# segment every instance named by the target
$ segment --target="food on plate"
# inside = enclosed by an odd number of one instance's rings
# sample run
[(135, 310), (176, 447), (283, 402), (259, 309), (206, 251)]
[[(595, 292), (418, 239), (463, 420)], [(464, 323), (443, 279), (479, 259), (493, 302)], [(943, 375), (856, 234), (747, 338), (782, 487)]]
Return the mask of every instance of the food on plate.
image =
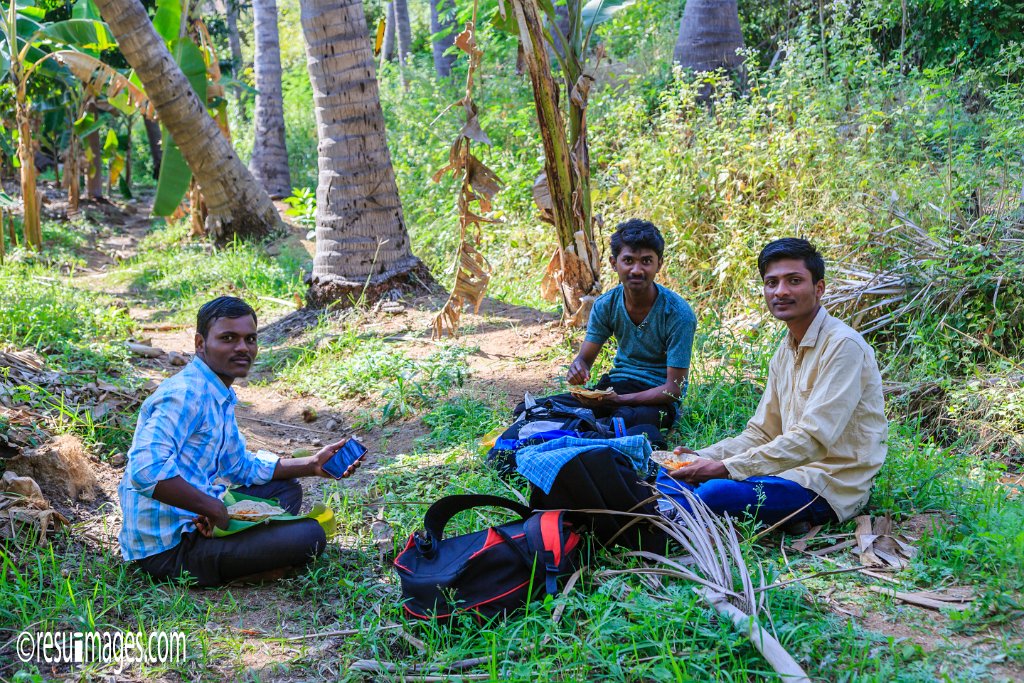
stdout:
[(569, 393), (575, 396), (590, 399), (599, 399), (607, 396), (613, 393), (613, 389), (593, 389), (581, 386), (570, 385), (568, 389)]
[(260, 521), (278, 515), (285, 514), (285, 510), (281, 508), (262, 501), (245, 500), (241, 500), (227, 507), (227, 511), (230, 518), (242, 521)]
[(680, 460), (684, 456), (677, 455), (672, 451), (665, 451), (661, 450), (652, 452), (651, 459), (663, 467), (669, 470), (675, 470), (687, 465), (691, 464), (691, 460)]

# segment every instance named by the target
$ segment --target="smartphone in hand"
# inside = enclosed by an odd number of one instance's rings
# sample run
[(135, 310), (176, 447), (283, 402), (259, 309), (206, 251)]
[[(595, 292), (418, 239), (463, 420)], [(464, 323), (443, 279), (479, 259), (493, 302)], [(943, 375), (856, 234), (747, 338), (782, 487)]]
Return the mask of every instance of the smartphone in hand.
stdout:
[(336, 479), (341, 479), (350, 466), (365, 455), (367, 451), (366, 447), (355, 439), (351, 437), (345, 444), (340, 447), (322, 467), (323, 471)]

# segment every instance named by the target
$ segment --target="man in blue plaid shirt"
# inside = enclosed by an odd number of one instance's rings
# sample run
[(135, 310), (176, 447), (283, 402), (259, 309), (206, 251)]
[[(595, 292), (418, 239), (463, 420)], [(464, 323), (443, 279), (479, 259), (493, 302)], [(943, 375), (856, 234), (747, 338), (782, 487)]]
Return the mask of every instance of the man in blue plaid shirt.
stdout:
[[(305, 476), (331, 477), (321, 468), (346, 440), (328, 446), (309, 458), (281, 459), (266, 452), (249, 453), (235, 418), (236, 395), (230, 387), (234, 379), (247, 376), (257, 353), (257, 317), (252, 307), (236, 297), (221, 297), (205, 304), (198, 313), (194, 360), (177, 375), (165, 381), (143, 405), (119, 492), (124, 520), (119, 539), (124, 558), (158, 579), (171, 579), (188, 572), (201, 586), (216, 586), (241, 577), (269, 578), (281, 575), (287, 568), (304, 564), (323, 552), (327, 539), (319, 523), (311, 519), (259, 525), (227, 537), (214, 537), (213, 528), (227, 529), (230, 519), (222, 498), (230, 485), (238, 493), (275, 500), (289, 513), (298, 514), (302, 500), (302, 487), (295, 478)], [(350, 475), (359, 464), (358, 460), (344, 475)]]

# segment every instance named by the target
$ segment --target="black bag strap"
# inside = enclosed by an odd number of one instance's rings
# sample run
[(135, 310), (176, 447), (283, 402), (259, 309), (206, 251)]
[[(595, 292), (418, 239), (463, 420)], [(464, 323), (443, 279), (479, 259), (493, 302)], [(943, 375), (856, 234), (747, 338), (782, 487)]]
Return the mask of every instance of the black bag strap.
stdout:
[(433, 503), (426, 513), (424, 519), (425, 541), (435, 541), (443, 539), (446, 525), (457, 513), (477, 507), (503, 507), (517, 514), (524, 520), (529, 518), (533, 513), (532, 509), (515, 501), (498, 496), (481, 494), (458, 494), (444, 497)]
[(553, 596), (558, 592), (557, 580), (559, 573), (559, 567), (565, 547), (563, 529), (564, 511), (549, 511), (536, 514), (528, 520), (525, 526), (526, 539), (529, 552), (538, 558), (538, 564), (544, 568), (544, 580), (546, 593)]

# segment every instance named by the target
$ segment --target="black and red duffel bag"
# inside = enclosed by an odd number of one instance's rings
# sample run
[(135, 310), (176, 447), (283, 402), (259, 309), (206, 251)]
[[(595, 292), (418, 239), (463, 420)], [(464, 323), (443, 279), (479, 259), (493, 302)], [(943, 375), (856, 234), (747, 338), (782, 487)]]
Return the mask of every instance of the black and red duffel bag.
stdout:
[[(532, 597), (543, 592), (554, 596), (558, 589), (558, 577), (575, 571), (578, 563), (580, 539), (561, 511), (533, 512), (530, 508), (508, 499), (487, 495), (455, 495), (440, 499), (429, 508), (424, 519), (424, 531), (412, 534), (403, 550), (394, 561), (401, 583), (406, 612), (416, 618), (446, 620), (457, 612), (470, 611), (486, 618), (521, 608)], [(461, 536), (444, 538), (444, 530), (449, 520), (461, 511), (488, 506), (504, 507), (521, 516), (520, 520)]]

